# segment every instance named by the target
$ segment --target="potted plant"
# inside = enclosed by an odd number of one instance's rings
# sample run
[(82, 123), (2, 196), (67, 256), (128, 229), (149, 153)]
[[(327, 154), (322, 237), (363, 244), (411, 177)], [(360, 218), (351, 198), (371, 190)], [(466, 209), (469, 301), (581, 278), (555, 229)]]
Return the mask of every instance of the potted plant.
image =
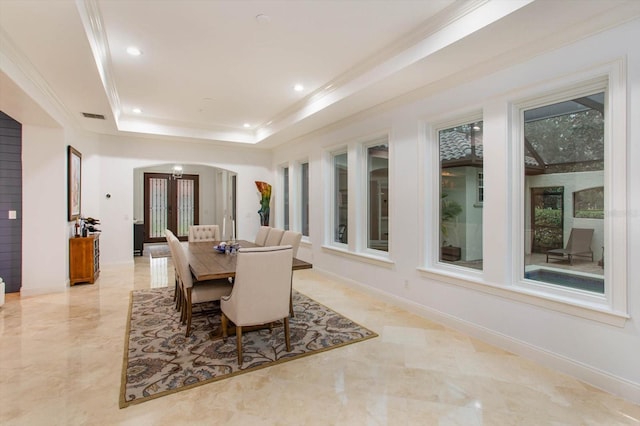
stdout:
[(443, 192), (441, 196), (441, 204), (440, 225), (443, 238), (441, 250), (441, 259), (443, 260), (456, 261), (461, 259), (461, 251), (460, 247), (455, 247), (451, 245), (447, 245), (447, 238), (449, 234), (448, 226), (462, 213), (462, 206), (456, 201), (447, 199), (448, 195), (447, 193)]

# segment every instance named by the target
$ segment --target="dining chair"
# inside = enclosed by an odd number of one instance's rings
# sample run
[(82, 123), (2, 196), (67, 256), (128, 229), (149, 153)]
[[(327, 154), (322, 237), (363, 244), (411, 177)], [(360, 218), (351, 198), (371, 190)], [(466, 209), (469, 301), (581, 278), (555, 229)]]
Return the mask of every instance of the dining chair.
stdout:
[(285, 231), (279, 244), (280, 245), (291, 245), (293, 250), (293, 258), (297, 257), (298, 250), (301, 240), (302, 234), (299, 232), (288, 230)]
[(193, 305), (201, 303), (219, 300), (224, 296), (229, 295), (232, 289), (232, 284), (225, 279), (201, 281), (194, 282), (188, 263), (187, 253), (181, 242), (175, 236), (170, 238), (170, 242), (173, 246), (173, 252), (175, 252), (175, 258), (174, 262), (177, 266), (181, 290), (182, 300), (181, 322), (186, 324), (186, 331), (185, 336), (189, 337), (191, 329), (191, 324), (193, 312)]
[(281, 245), (280, 243), (283, 235), (285, 231), (283, 229), (275, 228), (271, 228), (264, 244), (264, 246), (276, 246)]
[(257, 233), (255, 238), (254, 243), (259, 246), (264, 246), (267, 237), (271, 228), (272, 227), (266, 226), (261, 226)]
[(227, 340), (229, 321), (235, 324), (238, 358), (238, 363), (241, 367), (243, 362), (242, 351), (242, 331), (244, 327), (269, 324), (276, 321), (284, 320), (284, 328), (286, 347), (287, 351), (291, 351), (289, 328), (289, 308), (291, 288), (292, 260), (292, 247), (288, 245), (248, 248), (241, 248), (238, 253), (237, 258), (235, 282), (231, 294), (221, 298), (221, 326), (224, 340)]
[(189, 226), (188, 239), (189, 242), (207, 241), (220, 241), (220, 231), (218, 225), (193, 225)]
[(174, 292), (173, 299), (176, 304), (176, 309), (180, 309), (179, 305), (181, 302), (180, 294), (179, 282), (178, 269), (175, 263), (175, 256), (173, 252), (172, 246), (170, 242), (171, 237), (176, 238), (172, 231), (166, 228), (165, 232), (165, 236), (169, 249), (171, 253), (172, 261), (174, 265), (174, 281), (175, 279), (174, 288)]

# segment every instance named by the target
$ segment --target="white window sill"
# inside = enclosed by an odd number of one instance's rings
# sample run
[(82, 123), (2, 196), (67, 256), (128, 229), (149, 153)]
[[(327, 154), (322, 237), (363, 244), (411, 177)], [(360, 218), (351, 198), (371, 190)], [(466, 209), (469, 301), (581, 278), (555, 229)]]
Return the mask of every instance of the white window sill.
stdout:
[(585, 302), (537, 291), (531, 289), (513, 286), (507, 287), (494, 284), (460, 274), (445, 271), (422, 268), (417, 268), (421, 276), (470, 289), (521, 302), (563, 313), (623, 328), (630, 316), (624, 312), (614, 311), (604, 304)]
[(341, 255), (357, 261), (371, 264), (388, 268), (392, 268), (395, 264), (395, 262), (384, 256), (378, 256), (373, 254), (365, 253), (356, 253), (348, 250), (348, 249), (336, 246), (323, 245), (322, 247), (323, 251), (338, 255)]

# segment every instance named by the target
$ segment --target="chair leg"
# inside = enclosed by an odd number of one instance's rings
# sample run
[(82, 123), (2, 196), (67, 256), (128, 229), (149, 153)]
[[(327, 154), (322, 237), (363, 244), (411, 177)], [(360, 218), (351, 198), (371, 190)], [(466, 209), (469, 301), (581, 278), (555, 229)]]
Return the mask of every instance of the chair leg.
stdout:
[(240, 326), (236, 326), (236, 336), (237, 342), (238, 362), (239, 366), (242, 366), (242, 327)]
[(285, 316), (284, 321), (284, 325), (285, 339), (287, 351), (289, 352), (291, 351), (290, 338), (289, 322), (289, 318)]
[(290, 310), (289, 308), (290, 313), (290, 317), (293, 318), (294, 316), (293, 304), (292, 299), (292, 288), (293, 282), (292, 284), (293, 278), (293, 272), (291, 276), (290, 295)]
[(186, 314), (186, 319), (187, 323), (186, 327), (186, 337), (189, 337), (190, 333), (190, 330), (192, 315), (191, 290), (191, 288), (188, 288), (186, 294), (187, 299), (186, 302), (186, 306), (184, 307), (187, 313)]
[(224, 313), (221, 313), (221, 322), (222, 336), (224, 341), (226, 342), (228, 335), (227, 326), (228, 328), (228, 319)]
[(173, 300), (176, 301), (177, 301), (179, 288), (178, 283), (178, 279), (177, 272), (174, 272), (175, 283), (174, 284), (174, 293)]

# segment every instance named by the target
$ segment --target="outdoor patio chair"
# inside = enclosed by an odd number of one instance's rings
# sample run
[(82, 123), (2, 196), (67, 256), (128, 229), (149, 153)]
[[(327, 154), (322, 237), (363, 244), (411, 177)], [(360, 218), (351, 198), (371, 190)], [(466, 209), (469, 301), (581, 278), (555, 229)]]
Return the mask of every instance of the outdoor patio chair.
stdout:
[(593, 263), (593, 253), (591, 246), (594, 231), (593, 229), (579, 228), (572, 228), (566, 247), (563, 249), (554, 249), (547, 251), (547, 257), (546, 262), (548, 263), (550, 257), (563, 260), (567, 255), (570, 264), (572, 265), (573, 257), (589, 257)]

